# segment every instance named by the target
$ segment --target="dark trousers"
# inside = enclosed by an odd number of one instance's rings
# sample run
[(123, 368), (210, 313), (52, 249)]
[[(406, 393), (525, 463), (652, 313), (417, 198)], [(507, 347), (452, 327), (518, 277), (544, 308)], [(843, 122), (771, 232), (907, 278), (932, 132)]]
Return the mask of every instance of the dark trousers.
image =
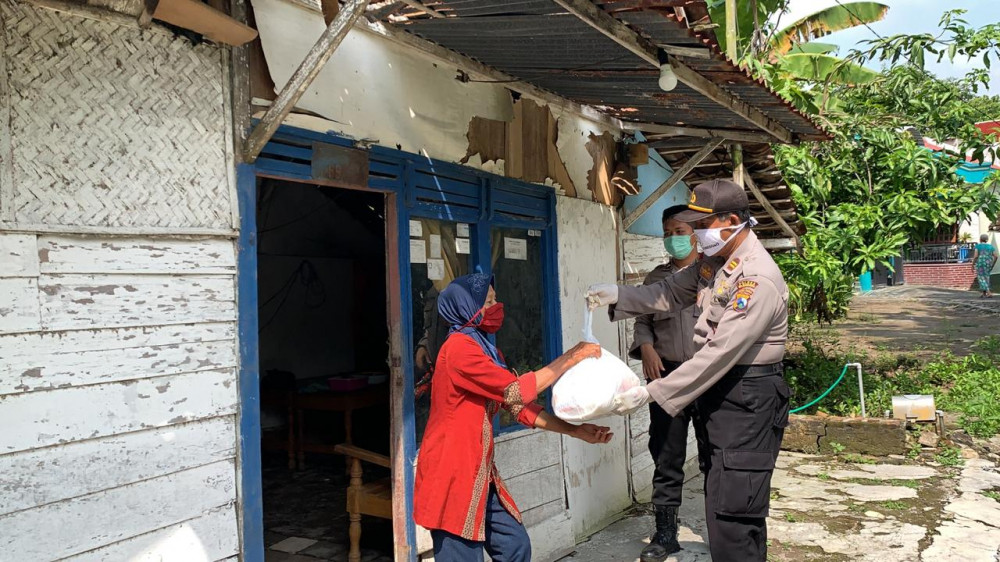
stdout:
[[(649, 404), (650, 419), (648, 448), (655, 464), (652, 485), (652, 503), (656, 506), (664, 506), (677, 507), (681, 505), (684, 480), (684, 466), (687, 454), (688, 425), (696, 414), (696, 408), (691, 406), (675, 417), (670, 416), (653, 400)], [(661, 377), (666, 377), (681, 364), (663, 360), (665, 370), (661, 372)]]
[(788, 419), (790, 392), (781, 375), (781, 368), (780, 364), (772, 366), (736, 367), (698, 399), (698, 421), (706, 437), (701, 456), (706, 462), (702, 469), (705, 474), (705, 506), (708, 537), (713, 562), (764, 562), (767, 558), (767, 532), (766, 519), (769, 509), (771, 479)]
[(468, 540), (442, 530), (430, 530), (433, 541), (435, 562), (484, 562), (484, 550), (496, 562), (531, 562), (531, 547), (528, 535), (523, 525), (519, 522), (503, 507), (493, 487), (491, 486), (485, 514), (485, 541), (481, 542)]

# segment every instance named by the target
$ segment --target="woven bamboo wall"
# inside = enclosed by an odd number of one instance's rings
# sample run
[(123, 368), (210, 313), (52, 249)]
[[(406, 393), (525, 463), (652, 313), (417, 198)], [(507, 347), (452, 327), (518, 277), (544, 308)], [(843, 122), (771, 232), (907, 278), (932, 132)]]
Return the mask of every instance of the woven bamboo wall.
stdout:
[(0, 0), (0, 60), (0, 226), (37, 231), (96, 231), (149, 233), (218, 232), (234, 230), (234, 189), (225, 51), (207, 44), (196, 46), (161, 29), (141, 30), (66, 15), (11, 0)]

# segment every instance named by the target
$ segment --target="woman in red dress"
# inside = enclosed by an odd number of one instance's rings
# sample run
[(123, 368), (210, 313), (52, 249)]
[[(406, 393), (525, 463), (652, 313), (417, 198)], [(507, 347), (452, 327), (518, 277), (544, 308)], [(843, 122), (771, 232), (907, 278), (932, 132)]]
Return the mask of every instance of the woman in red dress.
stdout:
[(520, 513), (495, 468), (492, 419), (502, 407), (524, 425), (557, 432), (592, 443), (606, 443), (613, 437), (608, 428), (591, 424), (572, 425), (553, 416), (534, 403), (539, 393), (555, 383), (562, 374), (584, 359), (601, 355), (597, 344), (580, 343), (547, 366), (519, 377), (508, 371), (499, 350), (489, 341), (488, 335), (500, 329), (503, 321), (503, 305), (497, 302), (491, 277), (483, 274), (471, 274), (456, 279), (439, 295), (438, 312), (451, 327), (450, 334), (438, 354), (431, 386), (431, 410), (418, 457), (414, 503), (414, 521), (432, 532), (435, 562), (482, 561), (484, 549), (495, 562), (531, 562), (531, 547)]

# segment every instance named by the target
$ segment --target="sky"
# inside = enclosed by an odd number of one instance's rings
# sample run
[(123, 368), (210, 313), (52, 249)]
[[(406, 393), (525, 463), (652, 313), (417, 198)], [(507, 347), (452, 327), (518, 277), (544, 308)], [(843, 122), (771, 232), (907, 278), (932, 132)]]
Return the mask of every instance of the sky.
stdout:
[[(862, 26), (836, 32), (817, 41), (840, 45), (839, 55), (844, 56), (861, 41), (875, 38), (873, 31), (884, 37), (902, 33), (939, 33), (938, 23), (943, 12), (949, 9), (964, 9), (968, 12), (963, 16), (971, 27), (979, 27), (985, 24), (1000, 21), (1000, 9), (997, 0), (877, 0), (891, 7), (884, 19), (870, 25), (872, 30)], [(983, 66), (981, 58), (973, 61), (956, 59), (954, 64), (944, 61), (938, 64), (928, 55), (925, 69), (941, 77), (963, 77), (970, 69)], [(790, 11), (781, 18), (781, 27), (815, 11), (836, 5), (835, 0), (790, 0)], [(990, 89), (987, 93), (1000, 96), (1000, 63), (994, 57), (992, 64)], [(868, 65), (877, 69), (880, 63), (875, 62)]]

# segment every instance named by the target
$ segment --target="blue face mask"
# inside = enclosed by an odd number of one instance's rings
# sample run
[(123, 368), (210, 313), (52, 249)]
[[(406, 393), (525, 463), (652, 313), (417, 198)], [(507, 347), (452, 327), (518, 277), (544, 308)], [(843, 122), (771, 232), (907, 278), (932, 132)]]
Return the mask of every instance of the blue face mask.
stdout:
[(665, 249), (670, 256), (675, 259), (682, 260), (689, 256), (693, 249), (690, 235), (676, 235), (672, 236), (668, 236), (663, 239)]

